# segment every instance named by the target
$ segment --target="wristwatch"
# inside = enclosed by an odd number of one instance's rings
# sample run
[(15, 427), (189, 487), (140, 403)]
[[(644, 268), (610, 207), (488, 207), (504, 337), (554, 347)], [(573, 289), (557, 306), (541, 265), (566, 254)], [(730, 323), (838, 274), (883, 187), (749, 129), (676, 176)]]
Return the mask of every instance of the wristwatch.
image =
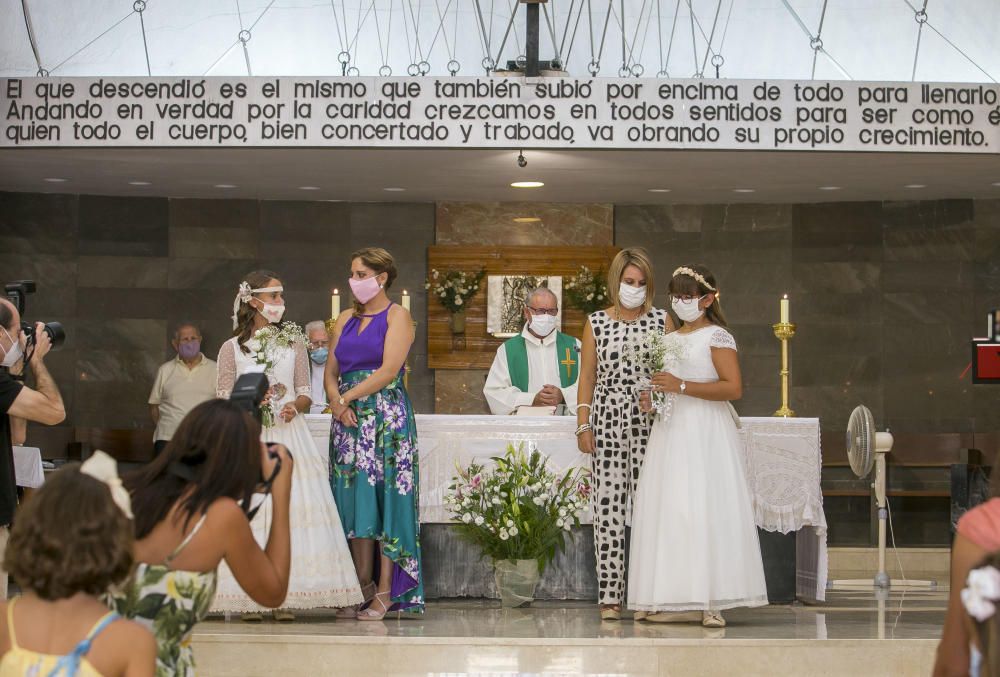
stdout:
[(686, 390), (686, 383), (685, 381), (681, 381), (679, 388), (680, 394), (684, 394)]

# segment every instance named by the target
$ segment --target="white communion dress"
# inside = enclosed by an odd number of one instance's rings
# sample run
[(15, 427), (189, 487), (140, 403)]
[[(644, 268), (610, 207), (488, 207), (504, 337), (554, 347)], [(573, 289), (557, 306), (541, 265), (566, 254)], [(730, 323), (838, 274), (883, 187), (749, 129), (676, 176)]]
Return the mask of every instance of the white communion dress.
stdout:
[[(635, 499), (630, 549), (627, 607), (645, 612), (711, 610), (759, 606), (768, 604), (764, 574), (753, 509), (746, 479), (741, 441), (728, 402), (710, 401), (684, 395), (674, 395), (671, 410), (664, 416), (657, 416), (651, 431)], [(736, 350), (736, 342), (726, 329), (713, 325), (685, 333), (673, 332), (667, 336), (668, 342), (679, 342), (675, 354), (682, 355), (668, 370), (688, 383), (708, 383), (720, 380), (712, 360), (712, 349)]]
[[(363, 599), (348, 546), (329, 482), (329, 453), (317, 449), (303, 416), (298, 415), (286, 423), (276, 416), (282, 407), (300, 395), (312, 396), (307, 353), (304, 343), (297, 343), (287, 348), (275, 348), (274, 365), (267, 374), (271, 384), (276, 424), (262, 431), (263, 441), (285, 444), (293, 456), (294, 465), (290, 503), (291, 567), (287, 596), (282, 609), (338, 608), (361, 603)], [(228, 398), (238, 375), (260, 370), (253, 356), (257, 352), (255, 338), (247, 342), (251, 354), (242, 353), (235, 337), (223, 343), (218, 360), (218, 397)], [(219, 567), (218, 585), (212, 612), (258, 613), (265, 610), (243, 592), (224, 560)], [(266, 545), (273, 512), (269, 495), (250, 524), (254, 537), (262, 548)]]

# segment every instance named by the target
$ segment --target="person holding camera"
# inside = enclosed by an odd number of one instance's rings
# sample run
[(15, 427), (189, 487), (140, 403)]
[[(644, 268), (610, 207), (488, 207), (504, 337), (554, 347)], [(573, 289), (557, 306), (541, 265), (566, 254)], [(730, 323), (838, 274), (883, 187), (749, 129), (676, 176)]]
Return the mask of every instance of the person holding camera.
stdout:
[[(266, 445), (260, 441), (260, 424), (238, 403), (216, 399), (197, 405), (182, 421), (162, 453), (142, 469), (125, 478), (125, 487), (130, 491), (135, 530), (134, 560), (138, 563), (128, 581), (110, 594), (109, 606), (119, 614), (149, 628), (158, 643), (156, 675), (194, 675), (194, 657), (189, 641), (195, 625), (207, 616), (215, 595), (219, 566), (225, 566), (250, 598), (264, 607), (280, 607), (285, 601), (291, 567), (291, 540), (289, 522), (293, 459), (284, 445)], [(261, 491), (269, 494), (270, 527), (260, 546), (250, 524), (253, 514), (250, 497)]]
[[(223, 344), (219, 352), (217, 395), (227, 399), (232, 395), (238, 375), (262, 371), (270, 385), (261, 407), (264, 441), (283, 443), (297, 459), (290, 505), (290, 519), (293, 546), (291, 579), (286, 600), (281, 609), (272, 612), (276, 620), (294, 620), (291, 609), (338, 608), (360, 603), (363, 599), (340, 518), (328, 480), (329, 470), (327, 456), (318, 450), (303, 416), (311, 405), (311, 390), (306, 340), (301, 328), (290, 322), (283, 322), (285, 307), (282, 284), (275, 274), (267, 271), (257, 271), (247, 275), (240, 284), (234, 301), (233, 336)], [(243, 620), (261, 620), (262, 607), (244, 594), (228, 569), (224, 566), (220, 569), (219, 586), (213, 611), (244, 613)], [(266, 503), (251, 525), (261, 542), (266, 534), (270, 511)]]
[[(21, 318), (17, 307), (5, 298), (0, 298), (0, 367), (0, 420), (0, 559), (2, 557), (17, 503), (12, 444), (23, 444), (26, 433), (26, 421), (32, 421), (52, 426), (65, 420), (65, 406), (55, 382), (44, 363), (44, 358), (52, 347), (51, 339), (42, 323), (36, 324), (30, 345), (21, 327)], [(24, 385), (24, 364), (29, 366), (36, 380), (34, 389)], [(7, 574), (0, 570), (0, 596), (6, 598)]]

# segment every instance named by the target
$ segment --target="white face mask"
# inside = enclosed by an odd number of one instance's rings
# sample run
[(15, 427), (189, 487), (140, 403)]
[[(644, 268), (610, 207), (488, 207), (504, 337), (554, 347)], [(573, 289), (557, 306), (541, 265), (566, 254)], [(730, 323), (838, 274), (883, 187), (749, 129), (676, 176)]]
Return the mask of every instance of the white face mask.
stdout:
[(556, 327), (557, 317), (546, 314), (540, 314), (536, 315), (532, 315), (529, 324), (530, 330), (536, 335), (543, 338), (549, 335)]
[(263, 307), (258, 312), (272, 324), (280, 322), (285, 311), (285, 305), (271, 304), (263, 302)]
[(643, 304), (646, 298), (646, 287), (634, 287), (623, 282), (619, 286), (619, 301), (624, 308), (631, 309), (637, 308)]
[(12, 340), (12, 345), (6, 349), (4, 358), (2, 362), (0, 362), (0, 366), (10, 368), (14, 366), (20, 358), (22, 354), (21, 346), (16, 337), (12, 337), (6, 328), (1, 327), (8, 339)]
[(684, 301), (676, 299), (672, 299), (671, 304), (673, 310), (680, 320), (686, 322), (693, 322), (699, 319), (706, 311), (699, 307), (700, 301), (704, 296), (698, 298), (694, 298)]

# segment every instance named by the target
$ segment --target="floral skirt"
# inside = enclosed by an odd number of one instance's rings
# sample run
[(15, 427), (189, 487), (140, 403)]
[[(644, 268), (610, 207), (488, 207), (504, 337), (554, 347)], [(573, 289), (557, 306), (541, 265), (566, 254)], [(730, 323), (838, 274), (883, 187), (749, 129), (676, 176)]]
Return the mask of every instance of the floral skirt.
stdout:
[[(380, 391), (352, 403), (357, 419), (357, 426), (348, 428), (335, 419), (332, 423), (330, 450), (332, 490), (347, 537), (380, 540), (382, 554), (394, 562), (391, 586), (392, 610), (423, 611), (424, 604), (419, 534), (419, 494), (416, 428), (412, 407), (401, 378), (397, 377)], [(369, 369), (343, 373), (340, 378), (340, 392), (344, 393), (373, 374)]]

